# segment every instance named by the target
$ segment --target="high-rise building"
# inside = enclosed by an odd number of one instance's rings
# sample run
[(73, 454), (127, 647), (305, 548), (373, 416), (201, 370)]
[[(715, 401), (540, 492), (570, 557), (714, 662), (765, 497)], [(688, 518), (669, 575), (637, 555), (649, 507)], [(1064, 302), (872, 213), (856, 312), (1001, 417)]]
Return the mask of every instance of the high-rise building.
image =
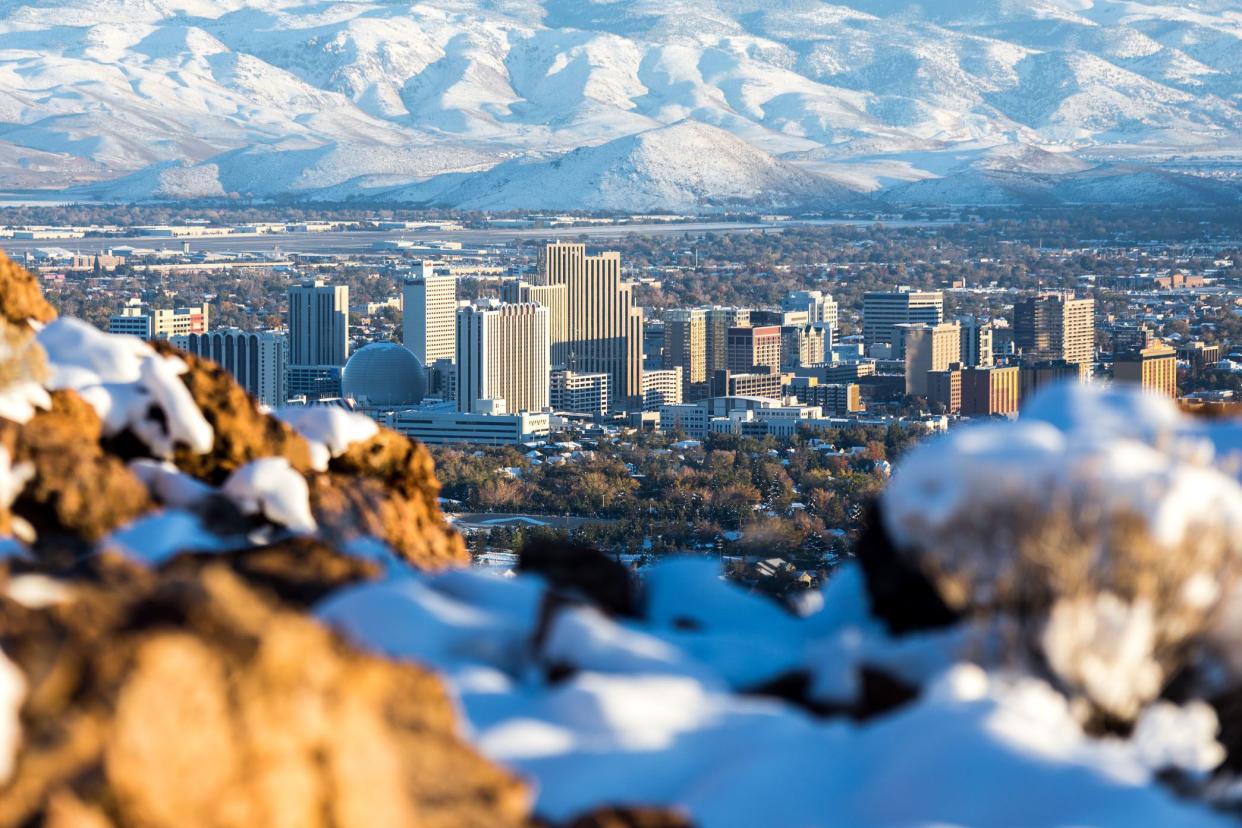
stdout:
[(782, 335), (780, 326), (764, 326), (762, 327), (733, 327), (728, 330), (727, 339), (727, 369), (733, 372), (748, 373), (760, 366), (765, 366), (773, 373), (779, 373), (781, 368), (781, 351)]
[(891, 348), (890, 359), (903, 359), (904, 340), (897, 332), (896, 326), (904, 324), (917, 324), (938, 325), (943, 322), (943, 293), (936, 291), (915, 291), (907, 286), (894, 291), (869, 292), (864, 295), (863, 318), (863, 336), (868, 355), (877, 346), (887, 345)]
[(457, 402), (459, 411), (473, 413), (502, 413), (539, 412), (549, 408), (550, 376), (549, 353), (549, 311), (534, 302), (490, 307), (472, 306), (458, 310), (457, 353)]
[(349, 356), (349, 286), (333, 286), (316, 279), (316, 281), (290, 287), (288, 294), (289, 361), (291, 366), (344, 366)]
[(580, 372), (609, 374), (613, 409), (637, 407), (641, 401), (643, 311), (633, 305), (633, 284), (622, 280), (620, 254), (613, 252), (587, 256), (583, 244), (547, 244), (541, 255), (542, 282), (548, 285), (566, 285), (566, 318), (565, 367)]
[(1041, 389), (1048, 385), (1069, 381), (1083, 381), (1082, 366), (1076, 363), (1060, 360), (1031, 362), (1024, 359), (1020, 367), (1020, 383), (1019, 402), (1024, 405), (1028, 401)]
[(423, 262), (415, 274), (406, 278), (403, 285), (403, 345), (415, 355), (425, 367), (441, 359), (455, 359), (457, 292), (456, 278), (450, 275), (436, 275), (431, 263)]
[(664, 368), (681, 368), (684, 386), (689, 386), (704, 383), (707, 379), (707, 347), (706, 310), (696, 309), (674, 309), (665, 315), (664, 354)]
[(133, 335), (148, 340), (163, 339), (205, 333), (209, 330), (209, 304), (168, 309), (152, 308), (136, 298), (127, 302), (119, 314), (112, 315), (109, 320), (108, 333)]
[(1014, 309), (1014, 344), (1024, 363), (1063, 361), (1078, 365), (1081, 378), (1089, 377), (1093, 368), (1095, 343), (1094, 299), (1075, 299), (1071, 293), (1050, 292), (1016, 301)]
[(942, 323), (937, 325), (925, 324), (901, 324), (896, 326), (897, 333), (902, 335), (905, 367), (905, 391), (907, 395), (926, 396), (928, 392), (928, 373), (946, 371), (951, 364), (960, 362), (960, 329), (958, 323)]
[(988, 367), (994, 364), (993, 341), (993, 323), (971, 316), (959, 317), (961, 337), (960, 351), (962, 364), (967, 367)]
[(834, 329), (838, 328), (838, 320), (839, 312), (837, 304), (831, 295), (818, 290), (802, 290), (793, 292), (786, 296), (782, 303), (782, 308), (787, 311), (802, 312), (807, 312), (806, 324), (822, 324), (830, 326)]
[(727, 307), (712, 307), (705, 311), (705, 352), (706, 374), (709, 378), (718, 370), (729, 369), (728, 345), (728, 333), (731, 328), (751, 326), (750, 309)]
[(1020, 398), (1020, 370), (1018, 366), (1001, 367), (992, 366), (988, 367), (968, 367), (962, 372), (961, 389), (961, 412), (964, 416), (975, 417), (1002, 416), (1012, 417), (1017, 415)]
[(960, 414), (962, 407), (963, 367), (961, 363), (953, 363), (944, 370), (927, 372), (927, 391), (926, 396), (928, 403), (933, 405), (938, 404), (944, 407), (944, 413), (952, 415)]
[(550, 405), (554, 411), (601, 416), (607, 415), (609, 408), (609, 375), (604, 373), (583, 373), (561, 369), (550, 372)]
[(549, 319), (550, 355), (553, 368), (563, 368), (567, 365), (568, 287), (566, 283), (550, 284), (537, 284), (520, 280), (512, 280), (502, 284), (501, 299), (508, 304), (534, 303), (549, 309)]
[(208, 332), (174, 336), (170, 339), (175, 346), (191, 354), (213, 361), (230, 373), (243, 388), (262, 404), (272, 408), (284, 405), (289, 399), (287, 382), (288, 336), (281, 332), (244, 332), (234, 327)]
[(683, 400), (683, 388), (682, 369), (678, 367), (669, 368), (644, 372), (642, 381), (643, 403), (643, 410), (648, 412), (659, 411), (662, 406), (680, 404)]
[(1141, 384), (1142, 388), (1170, 397), (1177, 397), (1177, 358), (1175, 349), (1156, 339), (1144, 347), (1127, 351), (1115, 357), (1113, 369), (1115, 381)]
[(782, 325), (782, 366), (786, 368), (794, 368), (821, 364), (825, 362), (825, 355), (831, 353), (832, 328), (821, 322), (798, 326)]

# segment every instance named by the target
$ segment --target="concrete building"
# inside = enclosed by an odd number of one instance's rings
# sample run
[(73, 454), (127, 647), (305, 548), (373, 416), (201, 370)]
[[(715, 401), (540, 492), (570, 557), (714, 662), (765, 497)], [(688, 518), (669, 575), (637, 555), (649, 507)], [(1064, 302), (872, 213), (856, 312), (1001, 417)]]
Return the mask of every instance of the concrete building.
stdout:
[(871, 354), (874, 347), (887, 345), (891, 348), (890, 357), (894, 359), (903, 359), (904, 340), (898, 333), (896, 326), (906, 324), (940, 325), (943, 321), (943, 294), (938, 291), (915, 291), (907, 286), (894, 291), (875, 291), (865, 293), (863, 311), (863, 335), (867, 353)]
[(1077, 365), (1083, 379), (1092, 375), (1095, 346), (1094, 299), (1075, 299), (1072, 293), (1050, 292), (1022, 299), (1015, 303), (1013, 332), (1015, 349), (1021, 354), (1023, 362), (1065, 361)]
[(429, 445), (464, 444), (495, 445), (518, 445), (535, 440), (546, 439), (550, 433), (550, 415), (545, 412), (525, 412), (513, 414), (478, 414), (452, 411), (411, 409), (392, 413), (385, 422), (387, 426), (400, 433)]
[(959, 317), (961, 341), (960, 350), (961, 362), (964, 367), (987, 367), (994, 364), (994, 356), (993, 341), (994, 327), (992, 323), (972, 316)]
[(941, 323), (936, 325), (926, 324), (900, 324), (895, 327), (903, 342), (905, 374), (905, 391), (907, 395), (928, 396), (928, 372), (944, 372), (951, 364), (960, 362), (960, 326), (956, 323)]
[(175, 336), (171, 340), (176, 347), (200, 357), (211, 360), (227, 370), (247, 392), (262, 404), (272, 408), (284, 405), (289, 400), (288, 383), (288, 336), (282, 332), (244, 332), (234, 327), (210, 332)]
[(609, 375), (604, 373), (582, 373), (561, 369), (550, 372), (550, 405), (554, 411), (575, 413), (601, 417), (605, 416), (609, 410)]
[(434, 397), (446, 402), (457, 403), (457, 372), (454, 354), (454, 359), (440, 359), (426, 367), (427, 375), (427, 390), (428, 396)]
[(533, 303), (490, 307), (472, 306), (460, 309), (457, 316), (458, 410), (476, 414), (495, 410), (499, 400), (503, 402), (503, 410), (509, 413), (534, 412), (547, 410), (550, 404), (549, 315), (548, 309)]
[(967, 367), (962, 371), (961, 386), (961, 414), (968, 417), (1016, 416), (1019, 410), (1021, 377), (1019, 366), (1002, 367), (991, 366), (987, 367)]
[(343, 366), (301, 366), (289, 365), (287, 385), (289, 399), (301, 398), (308, 403), (339, 399), (342, 395), (342, 380)]
[(713, 307), (705, 310), (706, 335), (705, 340), (706, 362), (706, 376), (710, 377), (715, 371), (729, 368), (729, 353), (728, 349), (729, 329), (751, 326), (751, 310), (731, 307)]
[(962, 402), (963, 367), (961, 363), (953, 363), (944, 370), (927, 372), (927, 390), (926, 397), (929, 404), (943, 406), (944, 413), (951, 415), (961, 414)]
[(611, 404), (614, 409), (637, 407), (641, 402), (643, 311), (633, 305), (633, 283), (622, 281), (620, 255), (614, 252), (587, 256), (583, 244), (547, 244), (541, 255), (542, 278), (546, 285), (566, 285), (567, 318), (565, 352), (565, 366), (572, 370), (591, 373), (608, 373), (610, 380)]
[(549, 335), (551, 364), (554, 369), (566, 368), (568, 360), (566, 344), (568, 337), (568, 288), (566, 284), (539, 284), (513, 279), (502, 284), (501, 297), (504, 302), (511, 304), (534, 303), (549, 309)]
[(1024, 404), (1029, 400), (1041, 389), (1050, 384), (1071, 381), (1085, 382), (1081, 365), (1063, 360), (1055, 360), (1039, 362), (1028, 362), (1024, 360), (1020, 368), (1020, 387), (1019, 398), (1020, 404)]
[(415, 355), (423, 366), (427, 366), (441, 359), (456, 359), (456, 342), (457, 279), (450, 275), (436, 275), (431, 263), (425, 262), (418, 266), (417, 272), (403, 281), (403, 345)]
[(789, 293), (782, 302), (782, 308), (787, 311), (800, 312), (806, 312), (807, 316), (806, 324), (821, 324), (829, 326), (834, 329), (838, 328), (839, 310), (836, 302), (831, 295), (818, 290), (802, 290)]
[(344, 366), (349, 356), (349, 286), (333, 286), (317, 280), (290, 287), (288, 294), (289, 301), (288, 322), (291, 366)]
[(1175, 349), (1163, 342), (1157, 340), (1140, 349), (1132, 350), (1116, 356), (1114, 360), (1113, 371), (1115, 381), (1140, 384), (1143, 388), (1173, 398), (1177, 397), (1177, 359)]
[(819, 406), (828, 416), (845, 416), (861, 413), (866, 409), (861, 400), (860, 387), (855, 383), (820, 383), (816, 377), (792, 377), (785, 385), (783, 391), (788, 396), (793, 396), (801, 404)]
[(783, 368), (795, 368), (825, 363), (826, 354), (831, 354), (832, 334), (832, 327), (821, 323), (813, 323), (800, 326), (781, 326), (782, 337), (781, 358)]
[(707, 315), (705, 309), (676, 309), (666, 313), (665, 318), (663, 363), (665, 368), (681, 368), (684, 387), (705, 383), (708, 377), (707, 364)]
[(1207, 366), (1213, 365), (1221, 360), (1221, 349), (1219, 344), (1210, 345), (1201, 341), (1193, 341), (1177, 346), (1177, 358), (1187, 362), (1195, 369), (1201, 369)]
[(683, 402), (683, 384), (682, 370), (680, 366), (658, 370), (644, 371), (642, 380), (643, 412), (659, 411), (664, 405), (675, 405)]
[(779, 373), (781, 368), (781, 353), (782, 335), (780, 326), (765, 326), (761, 327), (731, 327), (727, 333), (727, 369), (732, 372), (746, 373), (765, 366), (773, 373)]
[(713, 374), (709, 384), (709, 397), (753, 397), (779, 401), (783, 395), (784, 376), (777, 372), (734, 372), (722, 369)]
[(110, 317), (108, 329), (109, 333), (132, 335), (148, 340), (163, 339), (206, 333), (209, 329), (210, 308), (207, 304), (169, 309), (152, 308), (136, 298), (126, 303), (121, 312)]

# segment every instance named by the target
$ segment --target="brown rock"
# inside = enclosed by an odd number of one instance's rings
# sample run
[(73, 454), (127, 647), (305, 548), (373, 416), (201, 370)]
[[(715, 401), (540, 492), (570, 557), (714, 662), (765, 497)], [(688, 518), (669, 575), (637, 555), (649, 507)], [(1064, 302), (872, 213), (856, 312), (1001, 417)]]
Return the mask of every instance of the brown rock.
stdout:
[(53, 392), (51, 410), (37, 413), (25, 426), (0, 420), (0, 445), (5, 445), (15, 461), (32, 463), (36, 473), (14, 505), (13, 512), (28, 521), (38, 533), (40, 539), (35, 551), (51, 553), (53, 549), (72, 549), (98, 541), (110, 531), (154, 508), (146, 489), (119, 458), (106, 454), (99, 444), (102, 425), (93, 408), (72, 391)]
[(0, 636), (32, 686), (23, 714), (25, 742), (15, 777), (0, 794), (0, 827), (47, 823), (76, 814), (98, 817), (85, 825), (167, 827), (246, 826), (514, 826), (524, 824), (529, 804), (526, 789), (509, 774), (486, 762), (458, 739), (454, 708), (436, 676), (414, 665), (394, 663), (358, 652), (313, 620), (282, 609), (252, 590), (222, 563), (125, 584), (84, 585), (72, 605), (31, 611), (0, 599)]
[(212, 451), (206, 454), (195, 454), (183, 448), (177, 451), (173, 461), (183, 472), (218, 486), (237, 468), (261, 457), (285, 457), (294, 469), (306, 473), (311, 469), (309, 448), (304, 439), (288, 426), (275, 418), (260, 411), (257, 403), (225, 370), (214, 363), (179, 351), (166, 343), (154, 343), (159, 352), (176, 355), (185, 361), (190, 370), (181, 377), (215, 434)]
[(45, 323), (57, 318), (57, 312), (43, 297), (35, 276), (0, 252), (0, 317), (14, 323), (33, 321)]
[(566, 823), (563, 828), (692, 828), (693, 824), (685, 814), (670, 809), (635, 807), (605, 807), (579, 816)]

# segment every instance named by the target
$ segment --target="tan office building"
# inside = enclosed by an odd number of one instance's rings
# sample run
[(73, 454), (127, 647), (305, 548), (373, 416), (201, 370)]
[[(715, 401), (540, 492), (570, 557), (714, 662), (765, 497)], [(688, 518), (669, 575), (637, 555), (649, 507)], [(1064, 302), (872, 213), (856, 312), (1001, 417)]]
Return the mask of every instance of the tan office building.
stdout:
[(708, 377), (707, 362), (707, 324), (705, 309), (677, 309), (668, 312), (665, 316), (664, 351), (664, 368), (681, 368), (683, 385), (692, 385), (706, 382)]
[(728, 330), (727, 339), (727, 369), (732, 372), (747, 373), (761, 366), (765, 366), (773, 373), (780, 373), (781, 363), (782, 332), (780, 326), (773, 325), (760, 327), (733, 327)]
[(1080, 379), (1090, 378), (1094, 361), (1095, 342), (1094, 299), (1075, 299), (1072, 294), (1055, 292), (1022, 299), (1015, 303), (1014, 316), (1014, 344), (1021, 354), (1024, 363), (1063, 361), (1079, 366)]
[(1114, 379), (1119, 382), (1138, 383), (1145, 389), (1173, 398), (1177, 397), (1177, 365), (1176, 350), (1162, 342), (1156, 341), (1141, 350), (1130, 351), (1117, 356), (1114, 363)]
[(565, 368), (568, 359), (566, 345), (568, 338), (568, 289), (566, 284), (535, 284), (524, 281), (510, 281), (503, 283), (501, 291), (502, 300), (509, 304), (535, 303), (549, 309), (549, 328), (551, 365), (554, 369)]
[(963, 370), (961, 376), (961, 414), (968, 417), (1016, 416), (1019, 408), (1020, 392), (1020, 370), (1017, 366), (1005, 367), (969, 367)]
[(900, 336), (903, 342), (906, 394), (926, 397), (928, 393), (928, 373), (946, 371), (951, 364), (960, 362), (960, 326), (956, 323), (942, 323), (937, 325), (923, 324), (901, 324), (896, 326), (896, 336)]
[(457, 399), (459, 411), (471, 413), (503, 413), (540, 412), (549, 408), (550, 378), (549, 351), (549, 311), (533, 302), (489, 307), (472, 306), (458, 310), (457, 355)]

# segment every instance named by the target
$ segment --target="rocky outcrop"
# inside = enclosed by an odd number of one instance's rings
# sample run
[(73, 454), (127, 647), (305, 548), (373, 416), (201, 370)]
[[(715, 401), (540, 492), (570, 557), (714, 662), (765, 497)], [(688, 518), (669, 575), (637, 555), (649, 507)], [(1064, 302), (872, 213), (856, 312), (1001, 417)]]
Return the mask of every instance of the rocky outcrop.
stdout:
[[(463, 542), (440, 515), (432, 461), (425, 448), (389, 431), (347, 446), (323, 468), (313, 442), (262, 409), (221, 368), (161, 344), (151, 348), (71, 327), (55, 334), (72, 363), (49, 359), (35, 334), (56, 316), (31, 275), (0, 256), (0, 827), (37, 825), (112, 828), (174, 826), (501, 826), (527, 823), (530, 792), (514, 775), (484, 759), (460, 738), (456, 710), (439, 678), (421, 667), (364, 653), (312, 618), (306, 611), (337, 588), (383, 576), (381, 563), (343, 550), (365, 540), (375, 556), (391, 550), (408, 566), (436, 569), (468, 562)], [(88, 341), (115, 350), (115, 365), (76, 352), (64, 342)]]

